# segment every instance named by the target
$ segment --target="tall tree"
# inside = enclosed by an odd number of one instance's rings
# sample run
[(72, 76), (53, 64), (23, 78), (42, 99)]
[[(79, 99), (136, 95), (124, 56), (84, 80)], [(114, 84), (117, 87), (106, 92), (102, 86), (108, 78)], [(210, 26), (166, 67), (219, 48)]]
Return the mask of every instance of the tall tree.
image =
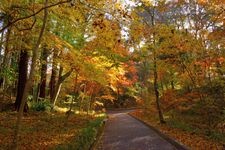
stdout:
[(30, 73), (29, 77), (25, 85), (24, 91), (23, 94), (21, 103), (18, 114), (17, 115), (17, 120), (16, 124), (15, 133), (12, 146), (12, 149), (17, 149), (18, 147), (19, 138), (19, 134), (21, 126), (22, 117), (23, 115), (24, 107), (26, 103), (29, 92), (31, 90), (33, 79), (35, 73), (37, 60), (38, 58), (38, 50), (43, 36), (47, 20), (48, 12), (46, 5), (47, 7), (48, 5), (48, 0), (45, 0), (45, 2), (44, 6), (46, 7), (44, 11), (43, 23), (37, 41), (34, 46), (33, 51), (32, 61)]
[(49, 84), (50, 92), (49, 90), (50, 98), (52, 103), (54, 102), (53, 97), (54, 99), (54, 94), (56, 90), (57, 76), (58, 70), (57, 65), (57, 61), (58, 53), (55, 49), (53, 52), (52, 70), (51, 75), (51, 76)]
[(47, 45), (43, 46), (41, 60), (42, 65), (41, 66), (41, 72), (40, 87), (40, 93), (39, 97), (41, 98), (45, 98), (46, 96), (46, 87), (47, 73), (48, 61), (47, 63), (48, 59), (47, 61), (49, 55), (49, 51), (46, 46)]
[[(24, 91), (25, 85), (27, 81), (28, 71), (28, 57), (29, 59), (28, 51), (26, 50), (21, 50), (20, 55), (19, 66), (18, 77), (17, 90), (17, 94), (15, 104), (15, 108), (18, 112), (21, 104), (21, 103)], [(24, 111), (27, 112), (27, 107), (25, 107)]]

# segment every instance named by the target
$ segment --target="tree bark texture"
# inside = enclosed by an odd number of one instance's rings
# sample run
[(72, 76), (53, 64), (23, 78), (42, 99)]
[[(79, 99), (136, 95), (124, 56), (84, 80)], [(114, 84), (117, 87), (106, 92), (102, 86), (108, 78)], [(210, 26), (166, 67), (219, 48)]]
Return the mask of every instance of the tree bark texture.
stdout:
[(47, 71), (47, 59), (49, 55), (49, 53), (46, 47), (44, 47), (42, 53), (42, 59), (41, 74), (40, 88), (40, 92), (39, 97), (41, 98), (45, 98), (46, 96), (46, 87)]
[[(19, 111), (19, 108), (21, 104), (22, 98), (24, 91), (25, 85), (27, 80), (28, 66), (28, 57), (29, 59), (28, 52), (26, 51), (21, 51), (20, 55), (19, 66), (19, 70), (17, 89), (17, 93), (16, 100), (14, 106), (15, 104), (15, 110), (18, 111)], [(26, 106), (24, 111), (27, 111)]]

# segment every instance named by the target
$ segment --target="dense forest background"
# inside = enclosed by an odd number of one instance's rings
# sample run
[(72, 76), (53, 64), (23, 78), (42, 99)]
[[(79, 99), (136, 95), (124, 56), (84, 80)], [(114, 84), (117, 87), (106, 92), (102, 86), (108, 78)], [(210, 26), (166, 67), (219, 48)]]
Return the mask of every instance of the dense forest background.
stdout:
[(125, 108), (138, 107), (143, 109), (138, 115), (142, 118), (152, 118), (164, 124), (196, 134), (202, 134), (224, 145), (225, 118), (225, 2), (221, 0), (151, 0), (122, 0), (118, 1), (108, 0), (1, 0), (0, 5), (0, 110), (3, 116), (13, 112), (15, 131), (13, 141), (14, 147), (18, 147), (19, 136), (23, 120), (23, 114), (39, 111), (55, 112), (64, 110), (67, 119), (73, 114), (87, 114), (92, 115), (98, 112), (104, 112), (105, 108)]

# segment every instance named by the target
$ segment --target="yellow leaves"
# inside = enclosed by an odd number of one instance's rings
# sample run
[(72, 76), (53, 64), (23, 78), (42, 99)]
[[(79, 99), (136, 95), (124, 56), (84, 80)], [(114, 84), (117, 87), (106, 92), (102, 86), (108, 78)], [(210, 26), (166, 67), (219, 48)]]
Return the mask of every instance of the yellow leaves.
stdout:
[[(97, 70), (101, 70), (103, 74), (105, 75), (101, 74), (102, 75), (101, 80), (103, 80), (104, 79), (111, 83), (116, 83), (117, 79), (118, 81), (117, 76), (120, 75), (124, 75), (125, 73), (125, 72), (124, 68), (120, 67), (114, 67), (114, 64), (108, 59), (104, 56), (99, 56), (101, 57), (95, 57), (90, 60), (90, 61), (94, 63)], [(101, 83), (103, 81), (99, 82)]]
[[(209, 0), (210, 2), (210, 4), (219, 5), (224, 5), (225, 4), (225, 0)], [(204, 1), (205, 2), (207, 0), (198, 0), (200, 1)]]
[[(195, 53), (199, 52), (202, 48), (201, 42), (197, 39), (194, 38), (191, 34), (187, 34), (182, 31), (177, 30), (173, 27), (168, 26), (164, 25), (158, 25), (154, 28), (153, 28), (152, 32), (155, 33), (155, 40), (157, 43), (157, 51), (155, 51), (159, 54), (171, 54), (174, 56), (178, 56), (183, 53)], [(207, 34), (207, 32), (202, 32), (202, 34)]]
[(146, 33), (145, 26), (144, 24), (140, 23), (136, 22), (138, 23), (133, 23), (130, 28), (130, 37), (131, 37), (133, 41), (137, 42), (141, 42), (139, 41), (144, 38), (144, 34)]
[(114, 22), (104, 18), (101, 17), (103, 17), (101, 14), (100, 18), (96, 18), (93, 24), (94, 29), (96, 37), (95, 39), (98, 44), (100, 44), (104, 47), (112, 48), (120, 37), (120, 28), (118, 23)]
[(110, 100), (112, 102), (115, 98), (111, 95), (103, 95), (102, 97), (101, 95), (101, 99)]
[(154, 4), (154, 0), (141, 0), (141, 1), (144, 5), (148, 7), (149, 6), (155, 5)]
[(115, 8), (119, 10), (122, 9), (121, 3), (116, 2), (118, 3), (115, 4)]
[(166, 0), (160, 0), (158, 3), (158, 7), (157, 8), (160, 12), (164, 12), (168, 10), (167, 6), (166, 5)]
[(50, 48), (54, 48), (60, 50), (62, 50), (67, 46), (71, 48), (72, 47), (68, 45), (64, 40), (60, 39), (60, 37), (59, 37), (54, 34), (50, 33), (46, 33), (46, 37), (49, 37), (47, 38), (46, 38), (46, 42), (45, 42), (48, 46)]
[(85, 22), (86, 21), (85, 19), (87, 12), (86, 8), (82, 5), (77, 5), (74, 7), (60, 7), (60, 9), (57, 7), (53, 8), (55, 14), (58, 14), (56, 15), (62, 18), (60, 19), (66, 19), (71, 21), (71, 23), (76, 23), (76, 25), (78, 25)]

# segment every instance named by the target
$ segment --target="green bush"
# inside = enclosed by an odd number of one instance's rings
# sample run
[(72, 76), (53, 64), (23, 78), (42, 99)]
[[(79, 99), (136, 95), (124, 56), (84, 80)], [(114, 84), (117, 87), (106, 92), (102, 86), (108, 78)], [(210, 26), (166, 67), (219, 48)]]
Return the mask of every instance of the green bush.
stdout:
[(225, 143), (225, 135), (222, 133), (217, 132), (213, 131), (215, 132), (211, 132), (209, 136), (209, 138), (210, 138), (216, 141), (223, 141), (221, 142)]
[(30, 106), (31, 110), (38, 111), (50, 111), (52, 107), (51, 103), (47, 100), (42, 100), (44, 101), (32, 102), (31, 101)]
[(71, 102), (73, 100), (73, 96), (71, 95), (66, 95), (65, 98), (65, 100), (63, 101), (67, 102)]
[(173, 128), (177, 128), (182, 130), (185, 131), (192, 132), (196, 132), (197, 130), (198, 129), (194, 128), (191, 126), (183, 122), (176, 120), (171, 120), (167, 122), (168, 125)]
[(91, 146), (94, 142), (97, 136), (97, 132), (99, 128), (103, 125), (103, 119), (105, 118), (101, 117), (95, 120), (90, 122), (87, 127), (81, 130), (80, 135), (76, 142), (76, 149), (79, 150), (86, 150), (90, 149)]
[(97, 133), (96, 129), (89, 126), (90, 127), (84, 128), (81, 132), (81, 134), (78, 139), (80, 139), (77, 141), (76, 148), (77, 146), (77, 150), (88, 150), (92, 144), (95, 140), (95, 138), (97, 134)]
[(89, 150), (94, 142), (95, 142), (98, 132), (100, 128), (103, 124), (104, 117), (100, 117), (88, 123), (88, 125), (80, 131), (79, 136), (75, 137), (70, 143), (62, 144), (63, 145), (58, 145), (57, 150), (71, 150), (69, 149), (78, 150)]

